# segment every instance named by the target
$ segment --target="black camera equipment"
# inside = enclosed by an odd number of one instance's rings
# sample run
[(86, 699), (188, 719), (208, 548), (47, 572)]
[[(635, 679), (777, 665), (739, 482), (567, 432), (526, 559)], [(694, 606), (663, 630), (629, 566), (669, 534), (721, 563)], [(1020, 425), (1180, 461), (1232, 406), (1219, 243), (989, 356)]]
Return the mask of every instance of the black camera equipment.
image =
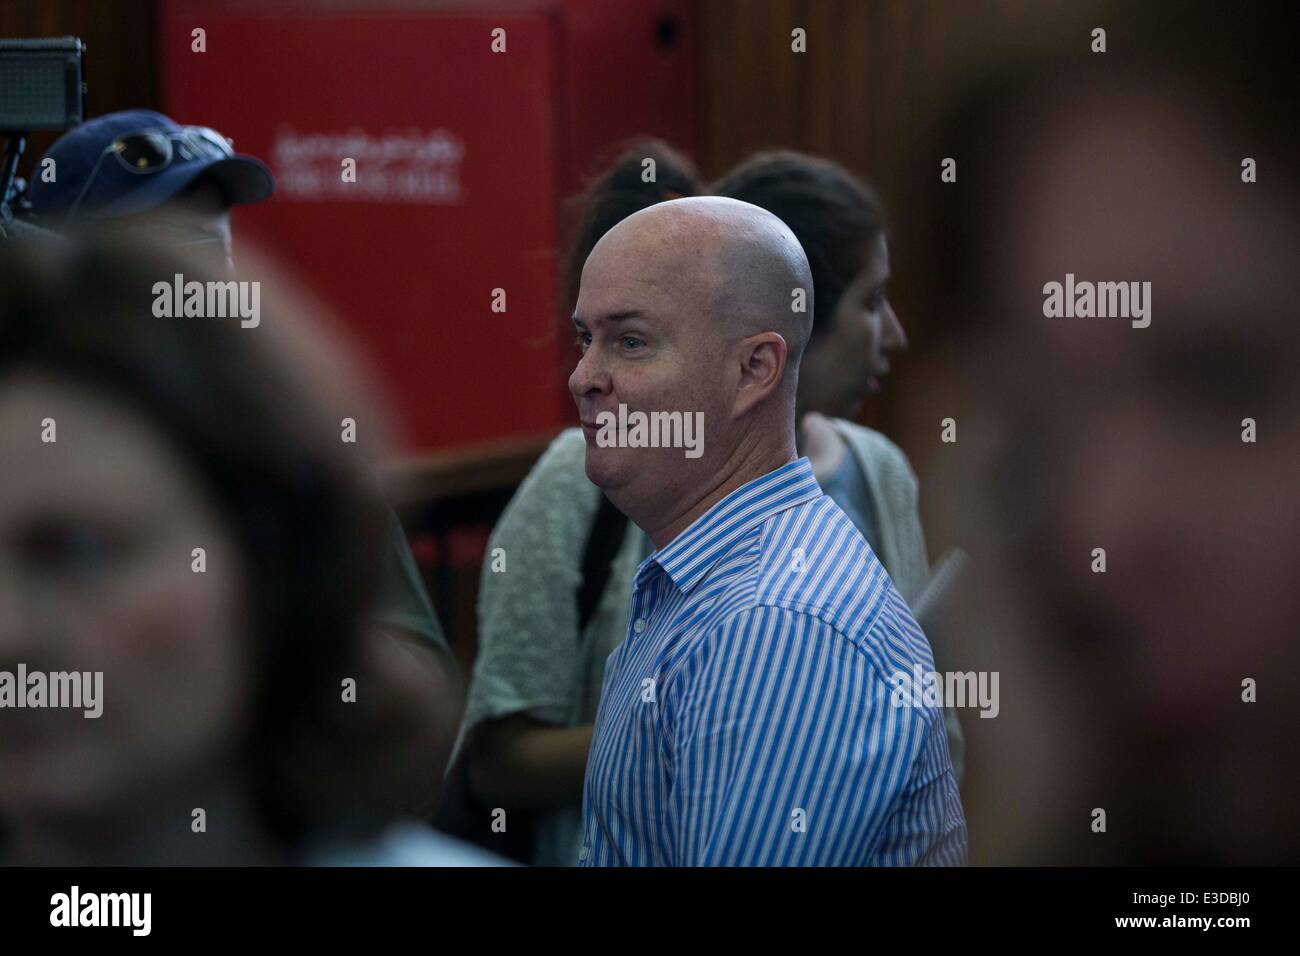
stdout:
[(42, 39), (0, 39), (0, 135), (7, 138), (0, 175), (0, 235), (16, 216), (21, 218), (25, 212), (23, 196), (26, 184), (15, 176), (28, 133), (35, 130), (64, 130), (83, 122), (85, 89), (83, 74), (84, 43), (73, 37)]

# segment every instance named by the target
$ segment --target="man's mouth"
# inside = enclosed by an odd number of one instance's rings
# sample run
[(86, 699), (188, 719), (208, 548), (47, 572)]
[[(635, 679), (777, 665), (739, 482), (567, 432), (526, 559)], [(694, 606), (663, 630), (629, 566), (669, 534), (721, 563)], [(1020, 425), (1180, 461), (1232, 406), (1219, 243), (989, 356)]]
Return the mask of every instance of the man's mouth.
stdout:
[(603, 417), (610, 416), (617, 422), (618, 406), (613, 409), (578, 409), (579, 425), (584, 429), (599, 430), (601, 426), (598, 421)]

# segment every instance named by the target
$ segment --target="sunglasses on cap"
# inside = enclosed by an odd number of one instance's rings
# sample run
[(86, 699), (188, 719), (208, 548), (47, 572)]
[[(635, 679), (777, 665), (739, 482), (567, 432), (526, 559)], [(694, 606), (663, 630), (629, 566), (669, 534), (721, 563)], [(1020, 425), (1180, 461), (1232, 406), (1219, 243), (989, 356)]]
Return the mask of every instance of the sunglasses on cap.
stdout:
[(71, 222), (85, 196), (95, 181), (105, 161), (111, 157), (124, 169), (134, 174), (147, 175), (167, 169), (178, 156), (183, 161), (227, 158), (234, 155), (232, 142), (210, 127), (188, 126), (177, 128), (154, 128), (138, 130), (118, 136), (104, 149), (65, 217), (65, 224)]

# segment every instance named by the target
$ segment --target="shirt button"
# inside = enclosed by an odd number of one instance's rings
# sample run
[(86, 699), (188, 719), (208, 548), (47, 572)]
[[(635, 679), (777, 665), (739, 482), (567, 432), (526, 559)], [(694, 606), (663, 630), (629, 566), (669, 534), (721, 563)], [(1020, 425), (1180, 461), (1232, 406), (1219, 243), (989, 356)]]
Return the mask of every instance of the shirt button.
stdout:
[(634, 624), (634, 631), (639, 634), (644, 631), (646, 627), (646, 623), (645, 619), (637, 619)]
[(589, 848), (585, 845), (580, 848), (578, 856), (580, 861), (585, 861), (589, 854)]

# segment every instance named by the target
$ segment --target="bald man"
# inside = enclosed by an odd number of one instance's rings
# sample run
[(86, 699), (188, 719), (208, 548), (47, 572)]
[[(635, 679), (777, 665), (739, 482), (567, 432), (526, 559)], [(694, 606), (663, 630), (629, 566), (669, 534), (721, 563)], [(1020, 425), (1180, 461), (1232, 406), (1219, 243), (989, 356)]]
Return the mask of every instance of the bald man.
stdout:
[[(813, 279), (797, 239), (778, 218), (750, 203), (703, 196), (661, 203), (628, 217), (603, 237), (586, 261), (574, 318), (583, 355), (569, 381), (587, 442), (586, 474), (648, 536), (657, 549), (637, 568), (628, 635), (608, 659), (584, 785), (582, 865), (956, 865), (966, 861), (966, 826), (948, 754), (942, 711), (895, 692), (894, 675), (933, 671), (932, 649), (856, 526), (819, 488), (807, 458), (796, 458), (795, 405), (799, 360), (811, 329)], [(702, 454), (629, 440), (612, 444), (600, 425), (621, 408), (632, 413), (703, 413)]]

